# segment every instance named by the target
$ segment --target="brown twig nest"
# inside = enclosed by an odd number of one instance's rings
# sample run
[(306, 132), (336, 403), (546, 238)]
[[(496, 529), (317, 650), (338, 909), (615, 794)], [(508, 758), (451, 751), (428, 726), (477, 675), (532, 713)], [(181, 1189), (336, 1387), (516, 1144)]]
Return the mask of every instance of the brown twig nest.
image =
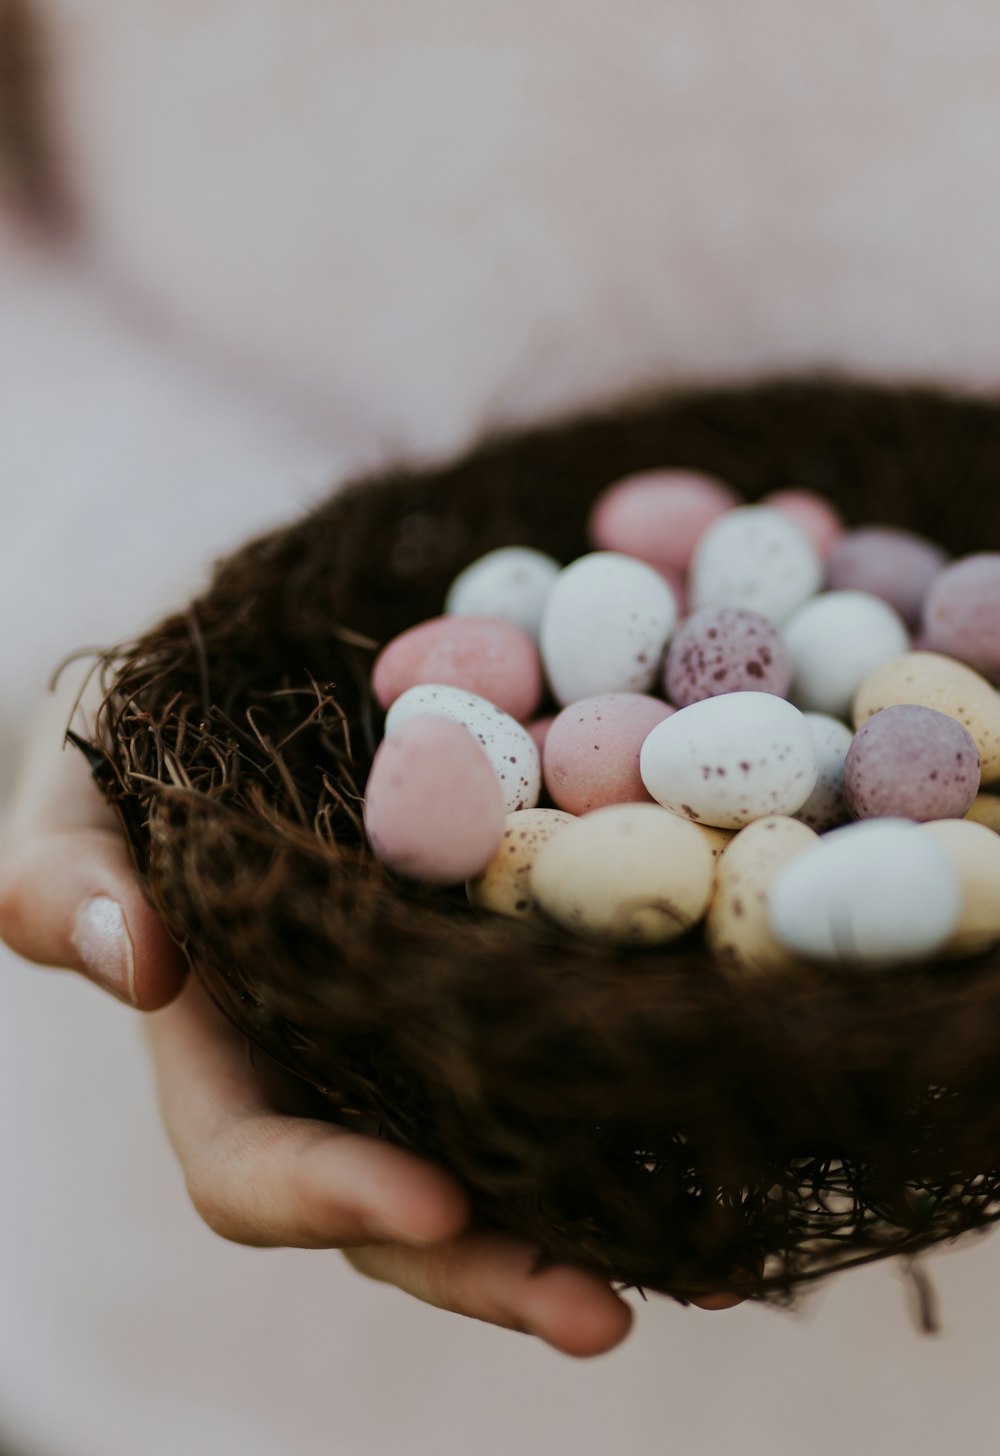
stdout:
[(545, 1260), (571, 1260), (621, 1281), (685, 1297), (722, 1289), (783, 1301), (798, 1283), (861, 1262), (918, 1249), (995, 1220), (1000, 1212), (1000, 956), (862, 976), (807, 968), (768, 982), (731, 979), (694, 937), (662, 951), (613, 950), (469, 909), (462, 892), (424, 890), (394, 879), (370, 856), (360, 826), (361, 795), (382, 722), (366, 687), (376, 644), (438, 611), (458, 569), (499, 544), (530, 544), (567, 561), (588, 549), (582, 528), (589, 502), (617, 475), (662, 464), (714, 471), (752, 498), (791, 485), (827, 492), (852, 521), (901, 523), (938, 538), (955, 553), (1000, 546), (1000, 407), (988, 402), (824, 381), (699, 393), (640, 404), (490, 443), (455, 466), (355, 484), (291, 527), (253, 542), (220, 565), (204, 597), (104, 662), (108, 692), (91, 755), (98, 780), (119, 811), (150, 897), (214, 998), (255, 1044), (323, 1093), (332, 1119), (348, 1111), (376, 1119), (382, 1134), (446, 1164), (472, 1190), (480, 1216), (531, 1238)]

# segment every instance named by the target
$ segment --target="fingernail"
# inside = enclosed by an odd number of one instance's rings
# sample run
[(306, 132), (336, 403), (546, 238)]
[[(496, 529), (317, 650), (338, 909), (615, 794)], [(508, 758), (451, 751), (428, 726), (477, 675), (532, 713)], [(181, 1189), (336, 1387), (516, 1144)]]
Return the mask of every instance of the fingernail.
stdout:
[(128, 1004), (136, 1006), (134, 952), (120, 905), (109, 897), (99, 896), (86, 901), (77, 912), (72, 938), (88, 974)]

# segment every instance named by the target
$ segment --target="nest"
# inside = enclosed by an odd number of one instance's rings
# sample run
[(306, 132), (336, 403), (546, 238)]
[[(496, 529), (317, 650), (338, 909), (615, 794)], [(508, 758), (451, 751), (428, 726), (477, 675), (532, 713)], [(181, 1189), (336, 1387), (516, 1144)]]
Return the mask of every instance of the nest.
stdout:
[(888, 1255), (908, 1255), (1000, 1217), (1000, 955), (860, 976), (803, 965), (784, 977), (743, 980), (714, 963), (696, 935), (657, 951), (616, 950), (469, 909), (463, 892), (425, 889), (397, 880), (371, 857), (361, 828), (361, 796), (382, 723), (367, 686), (375, 649), (403, 628), (440, 612), (446, 588), (461, 566), (500, 544), (529, 544), (567, 561), (589, 549), (582, 526), (593, 497), (618, 475), (661, 464), (716, 472), (750, 498), (791, 485), (827, 493), (853, 522), (894, 522), (937, 537), (955, 554), (1000, 545), (1000, 406), (934, 392), (821, 381), (713, 391), (653, 400), (488, 443), (456, 465), (356, 483), (292, 526), (252, 542), (217, 567), (211, 587), (187, 610), (103, 659), (106, 696), (89, 753), (97, 780), (118, 811), (150, 898), (215, 1001), (255, 1045), (314, 1088), (330, 1119), (371, 1118), (382, 1136), (444, 1164), (469, 1188), (479, 1218), (530, 1238), (544, 1263), (567, 1260), (620, 1282), (686, 1299), (719, 1289), (786, 1304), (801, 1283)]

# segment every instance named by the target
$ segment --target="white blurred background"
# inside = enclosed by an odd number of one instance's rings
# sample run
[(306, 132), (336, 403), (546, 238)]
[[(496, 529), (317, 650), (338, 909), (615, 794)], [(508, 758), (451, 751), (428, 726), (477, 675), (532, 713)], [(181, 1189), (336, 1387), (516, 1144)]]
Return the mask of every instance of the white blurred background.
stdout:
[[(191, 591), (215, 555), (296, 514), (363, 464), (454, 451), (491, 423), (541, 417), (644, 385), (830, 367), (994, 389), (1000, 382), (1000, 14), (990, 0), (850, 0), (824, 11), (788, 0), (707, 6), (695, 0), (296, 1), (41, 0), (53, 50), (52, 116), (78, 222), (62, 241), (31, 231), (11, 199), (0, 222), (0, 781), (8, 791), (26, 717), (65, 652), (122, 638)], [(258, 1252), (225, 1245), (198, 1223), (160, 1129), (135, 1018), (77, 978), (31, 968), (0, 952), (0, 1139), (6, 1172), (0, 1204), (0, 1436), (25, 1456), (321, 1456), (507, 1456), (507, 1452), (708, 1456), (730, 1447), (777, 1456), (891, 1449), (926, 1456), (992, 1429), (1000, 1242), (987, 1238), (926, 1261), (941, 1298), (942, 1335), (916, 1334), (899, 1272), (888, 1267), (845, 1276), (809, 1298), (798, 1316), (751, 1308), (710, 1315), (652, 1297), (625, 1346), (597, 1362), (573, 1363), (527, 1339), (444, 1315), (357, 1277), (336, 1253)]]

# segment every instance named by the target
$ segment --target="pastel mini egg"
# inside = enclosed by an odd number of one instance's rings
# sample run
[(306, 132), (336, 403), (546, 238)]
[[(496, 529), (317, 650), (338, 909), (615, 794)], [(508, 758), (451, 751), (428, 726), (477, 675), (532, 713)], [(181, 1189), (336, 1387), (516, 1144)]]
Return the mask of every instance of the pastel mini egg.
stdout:
[(651, 730), (675, 711), (661, 700), (643, 694), (617, 693), (582, 699), (564, 708), (554, 721), (546, 737), (543, 759), (543, 781), (554, 804), (576, 816), (610, 804), (648, 801), (649, 797), (640, 777), (639, 758), (642, 745)]
[(712, 696), (741, 691), (769, 692), (782, 696), (787, 695), (792, 675), (792, 658), (781, 634), (770, 620), (745, 608), (725, 607), (706, 607), (688, 617), (675, 633), (666, 658), (664, 682), (667, 695), (676, 706), (683, 707)]
[(790, 697), (801, 709), (845, 718), (849, 716), (856, 692), (872, 669), (906, 652), (911, 642), (902, 618), (881, 599), (862, 591), (832, 591), (819, 594), (801, 606), (783, 624), (782, 631), (793, 665)]
[(561, 564), (549, 555), (528, 547), (510, 546), (490, 551), (465, 567), (453, 581), (446, 596), (445, 610), (448, 615), (479, 617), (504, 620), (518, 627), (537, 641), (543, 611), (555, 580), (561, 569)]
[(543, 690), (540, 658), (534, 641), (520, 628), (494, 619), (444, 616), (420, 623), (392, 639), (381, 651), (372, 670), (372, 690), (381, 707), (388, 708), (406, 690), (423, 683), (448, 684), (487, 699), (519, 721), (530, 717), (538, 706)]
[(819, 554), (801, 527), (778, 511), (762, 506), (743, 506), (720, 516), (702, 535), (693, 553), (689, 581), (690, 604), (693, 612), (709, 606), (729, 606), (747, 608), (779, 624), (821, 588), (824, 570)]
[(891, 526), (865, 526), (846, 532), (834, 546), (827, 564), (829, 587), (835, 590), (858, 590), (882, 598), (913, 628), (919, 621), (924, 600), (932, 582), (947, 560), (947, 553), (936, 543), (911, 531)]
[(735, 492), (716, 478), (699, 472), (671, 469), (658, 469), (630, 475), (609, 486), (597, 499), (588, 520), (588, 536), (599, 549), (625, 553), (662, 569), (685, 572), (697, 540), (712, 521), (741, 502)]
[(403, 724), (380, 744), (374, 756), (365, 792), (364, 824), (373, 851), (392, 871), (415, 880), (442, 885), (457, 884), (480, 872), (494, 855), (504, 829), (504, 798), (493, 767), (473, 735), (460, 724), (438, 716), (418, 715)]
[(851, 816), (843, 794), (843, 777), (844, 765), (854, 737), (851, 729), (838, 719), (828, 715), (806, 712), (804, 716), (812, 736), (817, 757), (818, 773), (815, 787), (807, 800), (794, 816), (819, 834), (847, 822)]
[(922, 705), (902, 704), (886, 708), (870, 717), (856, 733), (845, 761), (843, 777), (845, 802), (854, 818), (892, 817), (919, 821), (962, 818), (977, 797), (980, 781), (979, 753), (969, 731), (952, 717)]
[(557, 715), (549, 714), (540, 718), (534, 719), (525, 724), (527, 730), (538, 750), (540, 755), (544, 753), (544, 748), (548, 733)]
[(922, 827), (907, 820), (881, 819), (859, 822), (832, 831), (780, 869), (770, 887), (769, 916), (774, 938), (790, 953), (824, 963), (860, 968), (885, 968), (928, 959), (939, 953), (955, 932), (962, 912), (960, 878), (947, 854)]
[(714, 887), (714, 862), (709, 844), (696, 827), (652, 803), (607, 806), (572, 822), (541, 847), (534, 863), (531, 880), (533, 894), (546, 915), (570, 932), (622, 945), (649, 945), (667, 943), (691, 929), (705, 915)]
[(507, 815), (501, 840), (493, 856), (481, 873), (466, 884), (469, 902), (480, 908), (512, 918), (535, 922), (544, 920), (531, 888), (532, 867), (540, 849), (555, 834), (574, 821), (573, 816), (560, 810), (533, 808)]
[(442, 716), (466, 727), (483, 749), (493, 768), (502, 788), (506, 813), (536, 806), (541, 788), (541, 762), (537, 747), (526, 729), (511, 716), (486, 699), (447, 684), (422, 684), (405, 691), (391, 706), (385, 719), (385, 734), (390, 735), (406, 722), (419, 715), (428, 714)]
[(966, 820), (983, 824), (994, 832), (1000, 835), (1000, 796), (993, 794), (986, 794), (980, 793), (965, 816)]
[(994, 683), (1000, 682), (1000, 552), (986, 552), (965, 557), (946, 566), (934, 577), (924, 602), (923, 625), (925, 639), (930, 649), (956, 658), (970, 666)]
[(950, 939), (942, 947), (940, 954), (958, 956), (977, 955), (1000, 943), (1000, 836), (982, 824), (965, 820), (938, 820), (921, 826), (946, 853), (957, 871), (961, 889), (961, 910), (958, 924)]
[(954, 718), (968, 729), (980, 754), (982, 783), (987, 785), (1000, 780), (1000, 694), (982, 677), (971, 669), (949, 657), (929, 652), (909, 652), (874, 669), (860, 686), (853, 708), (854, 723), (858, 728), (874, 714), (891, 706), (907, 703), (929, 707)]
[(805, 803), (816, 784), (818, 768), (813, 738), (801, 712), (783, 699), (766, 693), (744, 692), (710, 698), (681, 709), (650, 732), (640, 753), (640, 774), (647, 789), (656, 802), (699, 823), (725, 828), (737, 828), (770, 814), (793, 815)]
[(759, 503), (763, 506), (779, 511), (803, 530), (824, 562), (845, 530), (843, 519), (830, 500), (812, 491), (790, 489), (772, 492), (762, 497)]
[(769, 921), (768, 898), (771, 884), (783, 865), (818, 841), (816, 833), (798, 820), (782, 816), (769, 816), (752, 823), (735, 835), (724, 851), (716, 867), (716, 890), (706, 918), (707, 944), (714, 955), (723, 964), (742, 972), (756, 974), (785, 968), (795, 963), (795, 957), (775, 939)]
[(595, 552), (577, 559), (563, 570), (557, 578), (544, 613), (540, 637), (543, 663), (555, 698), (564, 705), (598, 694), (616, 692), (645, 692), (657, 679), (665, 648), (677, 621), (676, 600), (660, 573), (647, 564), (614, 552)]

